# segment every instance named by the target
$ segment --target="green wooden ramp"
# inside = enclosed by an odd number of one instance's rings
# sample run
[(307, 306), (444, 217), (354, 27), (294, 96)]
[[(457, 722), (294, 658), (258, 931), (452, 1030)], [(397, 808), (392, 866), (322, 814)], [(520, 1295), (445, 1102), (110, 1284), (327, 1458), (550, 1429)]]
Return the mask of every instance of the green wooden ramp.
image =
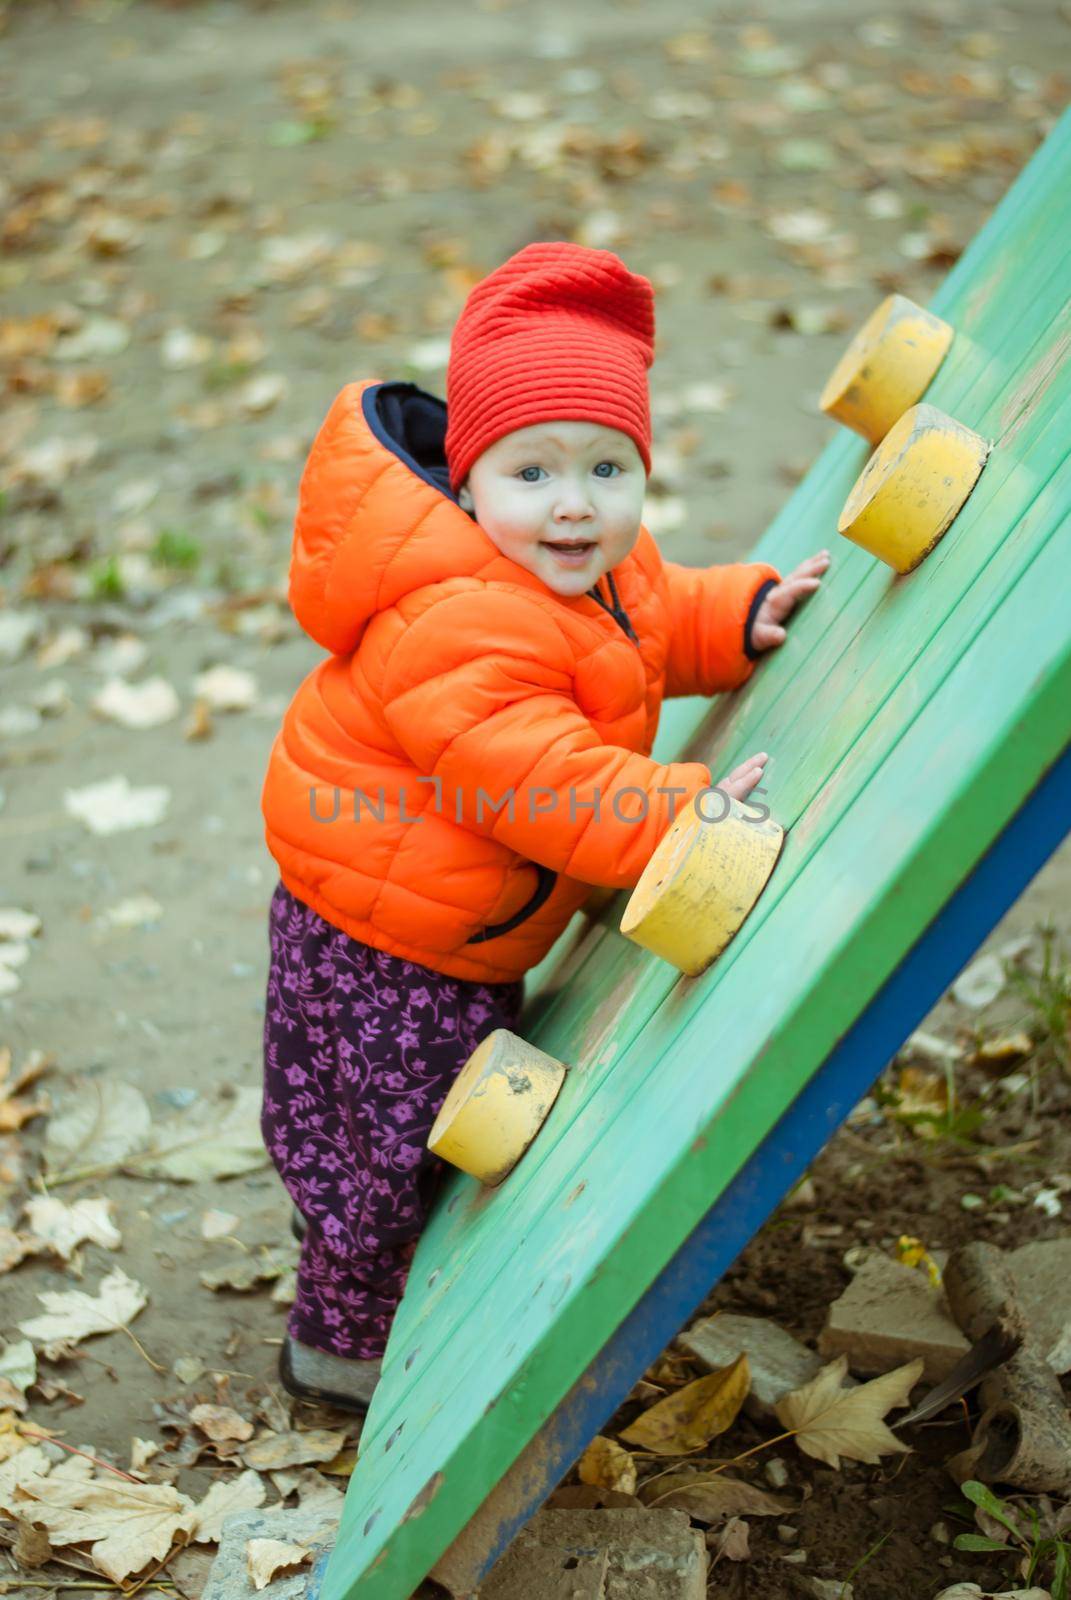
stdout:
[(718, 773), (757, 747), (770, 751), (764, 798), (788, 835), (771, 881), (739, 934), (706, 974), (689, 980), (617, 934), (626, 895), (530, 979), (524, 1035), (572, 1068), (545, 1128), (511, 1177), (494, 1192), (458, 1175), (422, 1239), (365, 1431), (336, 1546), (309, 1583), (318, 1600), (404, 1600), (467, 1525), (474, 1574), (489, 1566), (692, 1311), (1066, 833), (1071, 819), (1071, 308), (1071, 113), (1065, 115), (936, 294), (931, 307), (956, 327), (954, 344), (925, 398), (994, 444), (981, 478), (955, 523), (923, 565), (904, 578), (834, 533), (841, 506), (869, 454), (866, 442), (841, 429), (753, 552), (785, 571), (825, 543), (836, 557), (826, 580), (740, 695), (667, 703), (655, 755), (705, 759)]

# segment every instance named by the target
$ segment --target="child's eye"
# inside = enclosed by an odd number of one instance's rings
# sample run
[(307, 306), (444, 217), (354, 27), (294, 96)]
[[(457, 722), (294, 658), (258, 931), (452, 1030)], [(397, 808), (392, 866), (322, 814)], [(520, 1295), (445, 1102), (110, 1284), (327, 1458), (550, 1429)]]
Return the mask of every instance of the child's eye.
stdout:
[[(599, 473), (599, 477), (609, 478), (625, 470), (615, 461), (598, 461), (594, 470)], [(543, 467), (522, 467), (516, 475), (526, 483), (539, 483), (538, 478), (525, 478), (525, 472), (543, 472)], [(599, 472), (599, 467), (613, 467), (613, 475), (608, 472)]]

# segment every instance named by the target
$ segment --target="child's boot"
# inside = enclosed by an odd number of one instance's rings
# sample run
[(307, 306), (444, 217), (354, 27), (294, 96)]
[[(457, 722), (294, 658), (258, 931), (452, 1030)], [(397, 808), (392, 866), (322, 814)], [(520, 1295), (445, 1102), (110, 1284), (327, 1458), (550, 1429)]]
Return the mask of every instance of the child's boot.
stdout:
[(280, 1353), (279, 1374), (284, 1388), (294, 1397), (333, 1406), (338, 1409), (363, 1415), (367, 1410), (380, 1375), (381, 1358), (364, 1360), (345, 1358), (307, 1346), (287, 1334)]

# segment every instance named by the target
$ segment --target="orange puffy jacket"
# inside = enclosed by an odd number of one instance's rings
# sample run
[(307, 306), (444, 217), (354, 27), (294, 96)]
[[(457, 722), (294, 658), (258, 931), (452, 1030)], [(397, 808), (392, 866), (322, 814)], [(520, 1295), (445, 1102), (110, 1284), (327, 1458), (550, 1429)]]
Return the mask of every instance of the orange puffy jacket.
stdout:
[(268, 847), (291, 893), (357, 940), (455, 977), (486, 982), (512, 981), (539, 962), (595, 886), (632, 887), (673, 817), (713, 778), (701, 762), (659, 764), (649, 758), (664, 695), (712, 694), (742, 685), (755, 666), (745, 641), (761, 595), (780, 575), (761, 563), (691, 568), (665, 561), (645, 526), (630, 554), (588, 593), (566, 599), (503, 554), (449, 492), (444, 452), (446, 404), (409, 383), (370, 380), (347, 385), (337, 396), (313, 444), (301, 481), (289, 581), (291, 609), (309, 635), (331, 653), (300, 684), (271, 748), (261, 799)]

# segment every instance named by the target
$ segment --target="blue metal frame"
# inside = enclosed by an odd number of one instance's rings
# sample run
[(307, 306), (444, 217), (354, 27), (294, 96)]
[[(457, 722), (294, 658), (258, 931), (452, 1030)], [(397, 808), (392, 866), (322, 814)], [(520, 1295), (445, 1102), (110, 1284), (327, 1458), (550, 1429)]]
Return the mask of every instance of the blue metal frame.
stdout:
[[(532, 1466), (525, 1474), (525, 1508), (506, 1511), (489, 1534), (481, 1576), (493, 1566), (521, 1528), (747, 1245), (835, 1132), (912, 1029), (922, 1021), (986, 937), (1067, 835), (1071, 818), (1071, 753), (1069, 749), (1055, 764), (765, 1140), (659, 1276), (523, 1453)], [(312, 1572), (305, 1600), (316, 1600), (326, 1566), (326, 1555)]]

